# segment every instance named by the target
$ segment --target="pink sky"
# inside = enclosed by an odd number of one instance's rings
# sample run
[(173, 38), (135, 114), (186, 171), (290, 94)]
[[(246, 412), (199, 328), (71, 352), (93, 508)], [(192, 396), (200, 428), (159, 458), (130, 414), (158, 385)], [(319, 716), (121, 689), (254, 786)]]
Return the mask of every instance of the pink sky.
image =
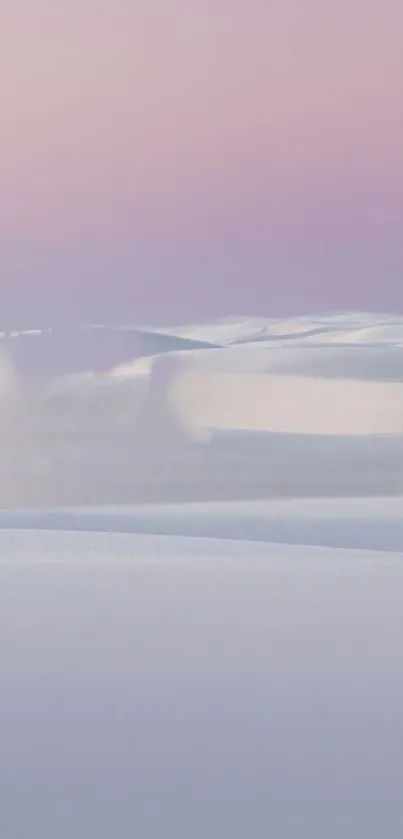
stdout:
[(31, 4), (4, 0), (0, 33), (0, 260), (3, 319), (96, 318), (174, 318), (239, 309), (292, 311), (316, 307), (403, 308), (403, 58), (403, 5), (401, 0), (273, 0), (115, 0), (31, 0)]

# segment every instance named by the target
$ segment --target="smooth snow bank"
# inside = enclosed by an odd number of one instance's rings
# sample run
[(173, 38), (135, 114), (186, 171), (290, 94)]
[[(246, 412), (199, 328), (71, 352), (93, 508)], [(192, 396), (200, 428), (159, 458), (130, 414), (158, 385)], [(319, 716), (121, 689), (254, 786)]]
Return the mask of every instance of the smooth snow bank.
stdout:
[(320, 499), (182, 504), (76, 508), (63, 508), (43, 510), (0, 511), (0, 530), (16, 528), (20, 530), (106, 532), (183, 537), (218, 538), (238, 542), (247, 541), (293, 545), (322, 546), (341, 549), (354, 549), (403, 553), (403, 498)]
[(10, 532), (0, 532), (1, 732), (2, 835), (23, 839), (71, 839), (124, 837), (192, 839), (266, 839), (270, 836), (291, 839), (401, 838), (403, 827), (401, 799), (403, 716), (403, 670), (400, 665), (403, 630), (403, 565), (400, 557), (200, 540), (160, 539), (122, 535)]
[(348, 380), (327, 380), (304, 376), (292, 376), (206, 372), (192, 370), (183, 374), (172, 384), (172, 399), (180, 415), (186, 418), (187, 424), (206, 428), (331, 435), (399, 434), (403, 432), (403, 382), (359, 382)]

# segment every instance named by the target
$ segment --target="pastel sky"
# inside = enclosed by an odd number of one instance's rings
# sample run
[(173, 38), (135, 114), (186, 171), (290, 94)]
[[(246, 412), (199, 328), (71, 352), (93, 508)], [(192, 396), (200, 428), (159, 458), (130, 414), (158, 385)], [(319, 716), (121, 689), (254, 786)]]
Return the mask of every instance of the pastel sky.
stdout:
[(0, 50), (0, 326), (67, 320), (152, 321), (199, 319), (228, 312), (282, 314), (333, 307), (403, 311), (403, 0), (136, 0), (3, 0)]

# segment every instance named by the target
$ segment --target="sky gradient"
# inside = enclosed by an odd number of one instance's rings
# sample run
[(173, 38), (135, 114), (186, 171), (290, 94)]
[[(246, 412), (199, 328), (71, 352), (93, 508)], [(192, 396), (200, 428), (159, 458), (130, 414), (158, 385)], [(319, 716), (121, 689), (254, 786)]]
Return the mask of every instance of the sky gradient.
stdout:
[(74, 320), (158, 322), (209, 317), (229, 312), (283, 314), (332, 307), (403, 311), (403, 5), (401, 0), (248, 0), (68, 0), (31, 0), (30, 6), (17, 0), (3, 0), (0, 39), (0, 250), (1, 326), (25, 326)]

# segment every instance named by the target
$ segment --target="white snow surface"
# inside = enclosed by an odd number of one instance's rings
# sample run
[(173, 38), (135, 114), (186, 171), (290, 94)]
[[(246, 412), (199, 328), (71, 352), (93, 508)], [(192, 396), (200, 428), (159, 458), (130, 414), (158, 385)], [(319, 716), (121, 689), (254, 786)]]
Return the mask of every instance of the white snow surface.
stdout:
[(313, 839), (400, 839), (402, 834), (401, 779), (403, 771), (403, 671), (400, 665), (403, 628), (403, 564), (401, 555), (311, 548), (295, 548), (227, 541), (114, 534), (4, 530), (0, 532), (1, 738), (2, 836), (18, 839), (77, 839), (123, 837), (194, 839), (266, 839), (270, 837)]

